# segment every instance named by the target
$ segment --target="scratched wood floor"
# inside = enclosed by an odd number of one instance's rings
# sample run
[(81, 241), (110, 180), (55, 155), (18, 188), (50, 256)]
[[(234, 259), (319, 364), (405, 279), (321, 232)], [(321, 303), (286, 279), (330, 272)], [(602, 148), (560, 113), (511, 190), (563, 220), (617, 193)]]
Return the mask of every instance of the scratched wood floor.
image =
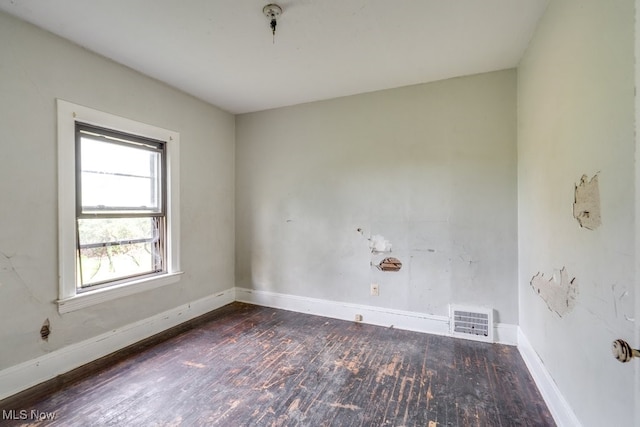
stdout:
[(555, 425), (516, 348), (372, 326), (238, 303), (234, 303), (219, 310), (208, 321), (117, 363), (44, 399), (14, 408), (57, 413), (54, 422), (32, 422), (28, 425), (93, 426), (357, 426), (551, 426)]

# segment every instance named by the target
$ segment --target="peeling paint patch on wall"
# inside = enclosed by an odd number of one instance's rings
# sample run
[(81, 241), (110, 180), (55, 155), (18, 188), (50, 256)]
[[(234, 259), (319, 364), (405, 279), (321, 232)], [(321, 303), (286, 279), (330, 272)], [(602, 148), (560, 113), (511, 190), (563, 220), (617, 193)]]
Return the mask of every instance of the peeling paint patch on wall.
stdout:
[(370, 248), (372, 253), (391, 252), (391, 248), (392, 246), (390, 242), (380, 235), (375, 235), (370, 238)]
[(590, 230), (594, 230), (601, 225), (600, 203), (598, 177), (596, 174), (590, 181), (586, 175), (583, 175), (579, 184), (575, 186), (575, 195), (573, 207), (573, 213), (574, 217), (579, 223), (581, 227), (586, 228)]
[(568, 275), (564, 267), (559, 273), (559, 281), (555, 274), (551, 279), (547, 280), (544, 275), (539, 273), (532, 277), (530, 284), (538, 294), (545, 302), (550, 310), (555, 312), (561, 317), (570, 312), (575, 305), (578, 293), (576, 279), (568, 280)]
[(378, 268), (383, 271), (398, 271), (402, 268), (402, 264), (400, 260), (396, 258), (392, 257), (386, 257), (388, 258), (384, 258), (378, 265)]

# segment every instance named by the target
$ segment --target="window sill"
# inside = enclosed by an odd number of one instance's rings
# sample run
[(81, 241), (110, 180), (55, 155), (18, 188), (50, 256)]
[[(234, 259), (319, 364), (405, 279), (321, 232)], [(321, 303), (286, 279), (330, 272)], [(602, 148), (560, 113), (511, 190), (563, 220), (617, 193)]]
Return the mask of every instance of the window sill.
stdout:
[(131, 281), (123, 284), (91, 291), (82, 292), (68, 298), (57, 300), (59, 314), (67, 313), (112, 300), (165, 286), (170, 284), (179, 282), (182, 271), (153, 277)]

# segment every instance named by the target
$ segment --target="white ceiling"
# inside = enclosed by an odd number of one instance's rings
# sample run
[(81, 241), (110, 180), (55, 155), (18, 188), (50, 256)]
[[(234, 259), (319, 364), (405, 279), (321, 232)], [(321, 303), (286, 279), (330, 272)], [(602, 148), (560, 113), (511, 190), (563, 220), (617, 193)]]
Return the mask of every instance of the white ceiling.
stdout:
[(518, 63), (548, 2), (543, 0), (277, 0), (284, 11), (278, 22), (274, 45), (267, 18), (261, 12), (269, 1), (258, 0), (0, 0), (0, 9), (75, 42), (80, 45), (155, 78), (233, 113), (243, 113), (366, 92), (515, 67)]

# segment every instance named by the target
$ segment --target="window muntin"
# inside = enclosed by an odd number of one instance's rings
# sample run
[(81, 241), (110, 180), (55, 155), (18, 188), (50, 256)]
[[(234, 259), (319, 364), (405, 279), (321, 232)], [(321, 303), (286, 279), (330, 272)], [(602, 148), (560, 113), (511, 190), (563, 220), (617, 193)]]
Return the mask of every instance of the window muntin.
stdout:
[(77, 289), (81, 291), (122, 283), (129, 279), (158, 274), (166, 272), (166, 169), (165, 143), (129, 134), (100, 128), (76, 122), (76, 177)]

